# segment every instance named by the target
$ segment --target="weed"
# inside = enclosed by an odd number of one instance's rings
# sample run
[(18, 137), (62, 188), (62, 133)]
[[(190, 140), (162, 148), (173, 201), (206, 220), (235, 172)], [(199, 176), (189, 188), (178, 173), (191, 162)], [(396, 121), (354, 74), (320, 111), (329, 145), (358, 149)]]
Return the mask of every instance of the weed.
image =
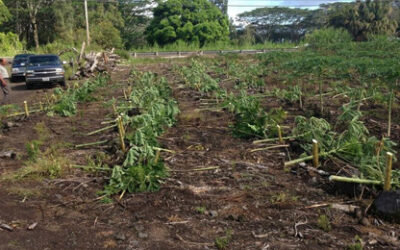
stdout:
[(32, 140), (34, 141), (27, 142), (25, 146), (27, 152), (28, 158), (28, 160), (32, 162), (36, 162), (38, 158), (41, 151), (40, 150), (40, 146), (44, 143), (38, 140)]
[(357, 235), (356, 235), (354, 239), (352, 244), (351, 244), (346, 248), (349, 250), (363, 250), (363, 242), (361, 238)]
[(214, 242), (216, 247), (221, 250), (223, 249), (227, 249), (227, 247), (232, 239), (232, 230), (227, 230), (224, 237), (217, 237)]
[(49, 155), (41, 155), (37, 158), (35, 162), (29, 162), (25, 163), (25, 166), (21, 168), (14, 172), (4, 176), (3, 179), (13, 181), (13, 180), (34, 179), (50, 178), (51, 179), (56, 178), (61, 176), (69, 165), (69, 160), (61, 156), (55, 156), (51, 154)]
[(206, 207), (202, 206), (198, 206), (200, 207), (196, 207), (195, 210), (197, 213), (201, 214), (205, 214), (206, 212)]
[(323, 231), (328, 232), (330, 232), (332, 228), (331, 229), (331, 225), (328, 217), (326, 216), (328, 215), (320, 215), (317, 222), (319, 229), (320, 227)]
[(288, 197), (287, 193), (283, 192), (280, 193), (276, 195), (273, 195), (270, 200), (272, 204), (273, 203), (277, 203), (286, 202), (288, 198), (287, 195)]
[(19, 110), (18, 106), (14, 104), (9, 104), (11, 105), (1, 105), (0, 108), (0, 118), (5, 117), (9, 115), (18, 111), (19, 111)]
[(292, 195), (286, 191), (287, 192), (281, 192), (277, 194), (272, 196), (270, 199), (271, 203), (281, 203), (290, 201), (294, 202), (298, 201), (299, 197), (295, 195)]

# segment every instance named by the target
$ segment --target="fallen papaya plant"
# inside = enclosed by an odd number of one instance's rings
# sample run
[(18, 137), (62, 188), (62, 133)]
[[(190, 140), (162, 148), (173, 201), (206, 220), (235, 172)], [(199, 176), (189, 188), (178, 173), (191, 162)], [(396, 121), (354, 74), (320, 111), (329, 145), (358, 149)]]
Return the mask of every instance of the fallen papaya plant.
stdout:
[(134, 77), (135, 84), (128, 96), (129, 101), (121, 103), (116, 109), (125, 111), (121, 114), (124, 132), (122, 136), (126, 146), (126, 157), (122, 164), (114, 167), (111, 176), (109, 184), (105, 187), (104, 194), (109, 195), (121, 193), (121, 197), (127, 192), (133, 192), (154, 191), (158, 189), (161, 182), (161, 178), (167, 176), (167, 171), (160, 157), (160, 153), (161, 149), (157, 141), (157, 137), (163, 133), (166, 127), (174, 126), (176, 114), (180, 113), (176, 102), (171, 96), (171, 91), (165, 78), (160, 78), (152, 73), (145, 73), (143, 74), (135, 72)]
[[(295, 120), (296, 126), (293, 131), (293, 137), (297, 140), (308, 155), (312, 152), (312, 146), (311, 141), (316, 139), (319, 143), (320, 158), (325, 158), (338, 159), (358, 168), (361, 174), (360, 178), (364, 178), (368, 180), (378, 181), (383, 183), (385, 176), (386, 157), (387, 152), (396, 153), (393, 149), (396, 144), (388, 138), (383, 138), (380, 140), (373, 136), (369, 136), (369, 132), (361, 120), (361, 113), (353, 109), (344, 108), (341, 116), (338, 117), (337, 129), (341, 128), (341, 132), (336, 132), (328, 122), (321, 118), (312, 117), (308, 119), (299, 115)], [(397, 187), (400, 187), (400, 170), (393, 170), (392, 175), (392, 184)], [(313, 159), (313, 156), (308, 156), (285, 163), (286, 167), (303, 161)]]

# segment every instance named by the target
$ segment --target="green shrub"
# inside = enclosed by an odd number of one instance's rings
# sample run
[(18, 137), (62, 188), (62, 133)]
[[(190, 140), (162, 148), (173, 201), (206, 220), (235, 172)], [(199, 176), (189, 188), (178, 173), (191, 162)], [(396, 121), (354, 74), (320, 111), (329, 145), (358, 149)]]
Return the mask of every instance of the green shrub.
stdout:
[(129, 51), (121, 49), (116, 49), (115, 53), (120, 56), (120, 57), (124, 59), (129, 60), (131, 56)]
[(17, 35), (13, 33), (9, 32), (7, 33), (0, 33), (0, 51), (1, 55), (5, 55), (9, 56), (14, 55), (18, 53), (23, 49), (23, 45), (22, 44), (19, 40)]
[(305, 39), (306, 43), (308, 43), (310, 48), (320, 50), (318, 49), (323, 49), (330, 48), (335, 45), (342, 43), (347, 43), (352, 41), (352, 38), (350, 34), (345, 30), (343, 29), (327, 28), (325, 29), (320, 29), (306, 35)]

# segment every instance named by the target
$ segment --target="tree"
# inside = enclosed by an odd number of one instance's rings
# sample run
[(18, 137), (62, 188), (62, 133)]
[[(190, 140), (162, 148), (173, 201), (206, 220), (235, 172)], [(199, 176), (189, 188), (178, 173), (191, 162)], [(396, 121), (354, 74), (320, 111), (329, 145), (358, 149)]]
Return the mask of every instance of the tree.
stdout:
[(296, 8), (275, 7), (273, 8), (259, 8), (252, 11), (246, 12), (239, 15), (238, 22), (252, 27), (255, 30), (256, 42), (263, 42), (266, 40), (271, 40), (275, 41), (288, 40), (296, 41), (305, 35), (305, 33), (322, 26), (320, 19), (321, 12), (319, 10), (313, 11)]
[(160, 45), (165, 45), (179, 41), (178, 40), (189, 43), (196, 43), (202, 46), (208, 43), (214, 43), (220, 41), (227, 41), (229, 34), (229, 22), (227, 16), (223, 15), (218, 8), (207, 0), (170, 0), (161, 3), (154, 9), (153, 13), (154, 17), (146, 31), (147, 40), (151, 44), (157, 43)]
[(329, 24), (334, 27), (343, 28), (347, 29), (357, 41), (367, 40), (370, 35), (393, 35), (398, 27), (397, 21), (391, 18), (393, 9), (390, 1), (374, 0), (367, 0), (364, 2), (359, 1), (352, 5), (346, 5), (330, 13)]
[(110, 48), (115, 47), (119, 48), (122, 47), (122, 41), (120, 31), (124, 26), (124, 22), (118, 9), (114, 4), (97, 4), (93, 10), (89, 14), (90, 22), (96, 25), (92, 25), (92, 30), (91, 35), (92, 39), (95, 43), (103, 48)]
[(4, 23), (6, 21), (8, 21), (11, 16), (11, 15), (7, 7), (3, 2), (4, 1), (0, 0), (0, 25)]
[(210, 0), (210, 2), (211, 2), (217, 6), (221, 11), (223, 14), (228, 15), (228, 0)]
[(147, 45), (146, 37), (144, 35), (146, 28), (150, 24), (151, 18), (150, 14), (155, 6), (155, 0), (146, 0), (138, 2), (135, 2), (131, 0), (118, 0), (119, 4), (118, 7), (125, 24), (121, 31), (121, 35), (125, 49), (130, 49), (134, 47), (139, 47)]
[(36, 49), (40, 48), (39, 47), (39, 35), (37, 19), (38, 10), (39, 10), (44, 2), (44, 0), (26, 0), (25, 2), (26, 6), (29, 16), (33, 31), (34, 40)]

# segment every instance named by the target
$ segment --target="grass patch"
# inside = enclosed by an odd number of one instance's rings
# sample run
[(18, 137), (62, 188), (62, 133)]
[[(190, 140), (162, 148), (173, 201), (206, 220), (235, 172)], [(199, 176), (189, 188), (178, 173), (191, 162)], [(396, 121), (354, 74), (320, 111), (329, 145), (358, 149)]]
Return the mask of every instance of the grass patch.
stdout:
[(299, 198), (299, 197), (295, 195), (291, 195), (290, 193), (286, 192), (281, 192), (275, 195), (272, 195), (270, 199), (270, 202), (274, 204), (279, 203), (289, 202), (289, 201), (293, 202), (297, 202)]
[(50, 154), (46, 155), (40, 155), (34, 162), (30, 161), (26, 162), (24, 167), (21, 168), (14, 172), (4, 176), (2, 180), (15, 181), (31, 179), (36, 180), (40, 180), (44, 178), (48, 178), (53, 179), (62, 176), (69, 167), (70, 160), (62, 156)]
[(37, 188), (27, 187), (20, 186), (16, 184), (12, 184), (14, 185), (10, 185), (7, 189), (8, 193), (11, 194), (16, 195), (24, 199), (28, 199), (34, 197), (38, 197), (42, 196), (42, 192), (41, 190)]
[(349, 250), (363, 250), (363, 242), (361, 238), (357, 235), (356, 235), (354, 239), (352, 244), (351, 244), (346, 248)]
[(327, 215), (320, 215), (317, 222), (319, 228), (326, 232), (330, 232), (332, 229), (329, 219)]
[(224, 250), (222, 249), (227, 249), (228, 246), (232, 239), (232, 230), (227, 230), (224, 237), (217, 237), (214, 242), (217, 249)]
[(65, 157), (58, 151), (69, 146), (67, 143), (52, 143), (50, 147), (43, 151), (41, 149), (45, 142), (51, 138), (50, 130), (42, 122), (36, 124), (34, 128), (37, 135), (38, 139), (26, 143), (27, 159), (24, 163), (24, 166), (14, 172), (7, 174), (1, 179), (11, 181), (17, 181), (30, 179), (37, 180), (44, 178), (57, 178), (63, 175), (66, 169), (68, 169), (71, 161)]

